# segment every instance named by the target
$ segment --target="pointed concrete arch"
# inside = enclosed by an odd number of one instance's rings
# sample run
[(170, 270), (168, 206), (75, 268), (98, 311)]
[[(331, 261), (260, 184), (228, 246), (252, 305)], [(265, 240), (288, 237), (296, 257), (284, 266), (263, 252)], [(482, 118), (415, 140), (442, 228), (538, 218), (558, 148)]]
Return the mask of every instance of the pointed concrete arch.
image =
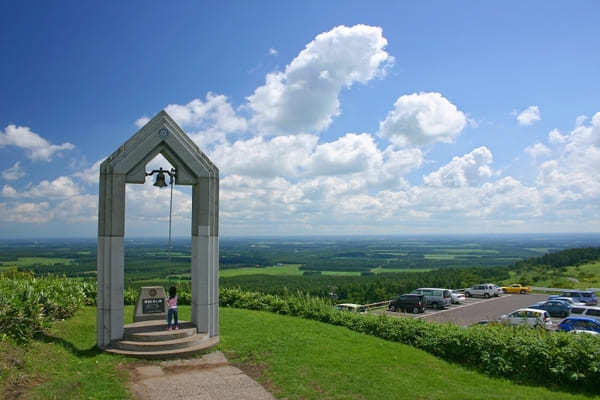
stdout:
[(211, 337), (218, 336), (218, 279), (219, 247), (218, 242), (219, 170), (164, 110), (159, 113), (101, 164), (100, 171), (98, 226), (97, 279), (97, 343), (100, 348), (107, 348), (114, 341), (122, 339), (124, 327), (124, 301), (123, 297), (124, 283), (125, 184), (144, 184), (146, 177), (145, 165), (158, 154), (162, 154), (177, 170), (176, 185), (192, 185), (192, 252), (191, 265), (192, 287), (192, 321), (200, 332), (205, 332)]

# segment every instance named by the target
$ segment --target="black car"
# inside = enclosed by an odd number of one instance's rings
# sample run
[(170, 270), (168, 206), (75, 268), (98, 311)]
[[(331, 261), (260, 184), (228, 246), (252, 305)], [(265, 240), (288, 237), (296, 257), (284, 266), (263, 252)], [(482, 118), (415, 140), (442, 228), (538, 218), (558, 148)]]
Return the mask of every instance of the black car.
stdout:
[(391, 301), (387, 310), (397, 312), (399, 311), (401, 312), (424, 313), (424, 295), (420, 294), (406, 294), (400, 296), (394, 300)]

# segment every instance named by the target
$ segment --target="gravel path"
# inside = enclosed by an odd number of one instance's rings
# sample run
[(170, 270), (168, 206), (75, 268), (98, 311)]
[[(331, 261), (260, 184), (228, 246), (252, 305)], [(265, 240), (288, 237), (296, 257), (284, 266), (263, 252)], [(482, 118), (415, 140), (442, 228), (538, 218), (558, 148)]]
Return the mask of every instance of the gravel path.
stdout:
[(144, 365), (136, 367), (131, 385), (131, 389), (136, 399), (141, 400), (231, 400), (243, 399), (254, 400), (270, 400), (275, 398), (255, 381), (238, 369), (228, 364), (226, 357), (220, 352), (212, 352), (199, 359), (176, 360)]

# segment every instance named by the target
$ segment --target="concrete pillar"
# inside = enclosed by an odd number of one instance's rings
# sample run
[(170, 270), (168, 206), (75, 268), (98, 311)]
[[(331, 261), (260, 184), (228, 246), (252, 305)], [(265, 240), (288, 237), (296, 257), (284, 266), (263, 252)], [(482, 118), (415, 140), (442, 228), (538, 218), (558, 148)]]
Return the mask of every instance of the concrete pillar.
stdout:
[(219, 336), (218, 323), (218, 279), (219, 257), (218, 232), (218, 178), (199, 178), (197, 184), (193, 185), (192, 228), (192, 258), (191, 262), (192, 288), (192, 320), (200, 332), (208, 333), (210, 337)]
[(107, 171), (102, 171), (100, 177), (100, 187), (97, 256), (97, 343), (100, 348), (107, 348), (112, 340), (121, 339), (123, 335), (124, 317), (124, 300), (123, 296), (124, 284), (124, 240), (125, 186), (125, 175), (112, 174)]

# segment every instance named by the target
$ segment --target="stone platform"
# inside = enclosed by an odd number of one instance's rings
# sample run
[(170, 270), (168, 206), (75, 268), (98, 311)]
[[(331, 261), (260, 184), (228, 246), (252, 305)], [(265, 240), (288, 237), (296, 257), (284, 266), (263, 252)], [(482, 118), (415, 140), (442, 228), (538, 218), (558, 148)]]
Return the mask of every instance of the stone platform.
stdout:
[(207, 350), (219, 344), (219, 337), (210, 337), (204, 333), (198, 333), (195, 325), (190, 322), (180, 321), (180, 330), (166, 330), (166, 321), (153, 321), (143, 321), (125, 325), (123, 339), (112, 341), (110, 347), (106, 349), (107, 352), (140, 358), (155, 359), (184, 358)]

